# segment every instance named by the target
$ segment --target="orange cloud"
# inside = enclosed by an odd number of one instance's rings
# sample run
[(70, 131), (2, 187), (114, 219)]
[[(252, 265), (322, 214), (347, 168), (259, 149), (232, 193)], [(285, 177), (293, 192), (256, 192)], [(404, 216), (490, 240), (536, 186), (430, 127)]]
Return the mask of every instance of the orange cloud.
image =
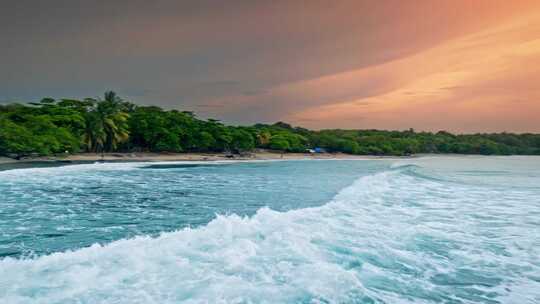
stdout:
[(312, 127), (387, 128), (403, 129), (410, 127), (433, 130), (448, 129), (455, 131), (540, 131), (540, 48), (540, 13), (512, 19), (495, 27), (445, 42), (433, 48), (402, 59), (371, 67), (296, 84), (279, 90), (282, 96), (304, 93), (310, 95), (331, 98), (338, 92), (354, 93), (353, 86), (363, 86), (373, 78), (384, 83), (364, 96), (331, 100), (333, 102), (309, 108), (290, 114), (285, 120)]

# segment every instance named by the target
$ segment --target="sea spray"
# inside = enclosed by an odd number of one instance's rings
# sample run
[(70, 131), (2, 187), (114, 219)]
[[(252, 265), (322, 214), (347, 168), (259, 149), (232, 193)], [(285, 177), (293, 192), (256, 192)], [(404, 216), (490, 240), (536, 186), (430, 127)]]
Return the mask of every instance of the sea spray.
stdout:
[[(535, 302), (540, 298), (539, 232), (540, 194), (535, 188), (512, 185), (511, 181), (519, 172), (508, 173), (508, 182), (503, 185), (465, 183), (459, 174), (446, 176), (450, 182), (424, 176), (433, 170), (419, 166), (395, 167), (364, 176), (343, 189), (324, 205), (300, 208), (282, 212), (262, 207), (253, 216), (219, 215), (204, 226), (163, 233), (156, 237), (141, 236), (75, 250), (55, 253), (31, 259), (4, 258), (0, 263), (0, 299), (7, 303), (208, 303), (213, 302), (240, 303), (371, 303), (375, 302), (406, 303), (462, 302), (466, 303)], [(301, 169), (306, 163), (294, 163)]]

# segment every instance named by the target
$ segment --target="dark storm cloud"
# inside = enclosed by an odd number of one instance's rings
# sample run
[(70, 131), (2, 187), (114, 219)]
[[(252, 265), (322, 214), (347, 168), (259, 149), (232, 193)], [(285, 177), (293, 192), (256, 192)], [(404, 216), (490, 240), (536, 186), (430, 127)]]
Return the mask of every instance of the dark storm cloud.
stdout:
[[(394, 1), (347, 0), (343, 1), (260, 1), (254, 0), (236, 1), (150, 1), (136, 0), (94, 1), (60, 0), (36, 1), (24, 0), (0, 2), (0, 100), (36, 100), (45, 96), (58, 97), (78, 97), (95, 96), (106, 90), (113, 89), (135, 102), (185, 110), (204, 111), (204, 116), (211, 116), (235, 123), (279, 120), (295, 112), (337, 102), (380, 95), (402, 83), (394, 75), (372, 73), (370, 77), (343, 87), (328, 78), (402, 59), (456, 37), (494, 23), (511, 11), (502, 6), (517, 6), (516, 2), (478, 0), (432, 1), (428, 0)], [(303, 89), (305, 83), (318, 83), (318, 79), (324, 79), (321, 86), (314, 85), (308, 90)]]
[[(242, 92), (260, 91), (272, 86), (341, 71), (372, 63), (373, 59), (390, 58), (401, 51), (361, 51), (366, 43), (377, 44), (377, 41), (364, 41), (354, 32), (377, 25), (377, 16), (359, 17), (365, 9), (379, 10), (383, 16), (394, 14), (393, 10), (386, 12), (391, 3), (372, 5), (367, 2), (354, 1), (335, 4), (324, 1), (312, 1), (309, 6), (302, 1), (233, 1), (34, 1), (2, 1), (0, 9), (0, 34), (3, 44), (0, 53), (3, 72), (0, 76), (3, 98), (23, 98), (65, 94), (78, 96), (106, 88), (151, 87), (168, 99), (160, 102), (174, 107), (174, 95), (182, 95), (182, 99), (191, 99), (188, 92), (180, 93), (179, 88), (188, 90), (199, 83), (218, 78), (225, 79), (236, 78), (242, 85)], [(191, 102), (196, 103), (205, 95), (197, 91)], [(358, 16), (345, 16), (345, 12), (354, 12), (351, 8), (358, 10)], [(362, 34), (372, 40), (375, 34)], [(213, 97), (214, 90), (209, 90), (209, 96)]]

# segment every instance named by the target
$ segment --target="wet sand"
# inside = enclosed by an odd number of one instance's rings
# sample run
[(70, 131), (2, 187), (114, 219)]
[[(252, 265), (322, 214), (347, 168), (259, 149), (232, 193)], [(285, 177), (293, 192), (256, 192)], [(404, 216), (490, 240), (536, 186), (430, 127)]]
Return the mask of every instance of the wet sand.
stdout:
[(392, 158), (397, 158), (399, 157), (359, 155), (352, 155), (340, 153), (318, 153), (314, 154), (306, 153), (283, 153), (267, 151), (260, 151), (252, 153), (229, 155), (222, 153), (151, 153), (147, 152), (139, 153), (105, 153), (104, 155), (93, 153), (84, 153), (69, 155), (41, 157), (34, 157), (22, 158), (18, 160), (5, 157), (0, 157), (0, 170), (5, 169), (39, 166), (45, 166), (102, 161), (109, 162), (131, 162), (144, 161), (153, 162), (176, 161), (211, 161), (234, 160), (277, 160), (282, 159), (287, 160), (310, 159), (341, 159), (362, 160)]

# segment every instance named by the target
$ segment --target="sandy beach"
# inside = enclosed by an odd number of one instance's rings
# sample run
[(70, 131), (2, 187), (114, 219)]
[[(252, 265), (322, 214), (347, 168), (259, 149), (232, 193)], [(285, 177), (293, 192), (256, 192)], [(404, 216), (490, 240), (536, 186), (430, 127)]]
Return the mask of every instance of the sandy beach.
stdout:
[(397, 157), (361, 155), (352, 155), (341, 153), (319, 153), (315, 154), (305, 153), (280, 153), (268, 151), (260, 151), (241, 155), (229, 155), (222, 153), (152, 153), (148, 152), (134, 153), (105, 153), (104, 155), (93, 153), (82, 153), (69, 155), (42, 157), (35, 157), (21, 158), (20, 160), (4, 157), (0, 157), (0, 165), (26, 164), (37, 163), (70, 163), (103, 161), (112, 162), (121, 162), (144, 161), (152, 162), (173, 161), (209, 161), (232, 160), (274, 160), (283, 159), (287, 160), (304, 159), (370, 159), (396, 158)]

